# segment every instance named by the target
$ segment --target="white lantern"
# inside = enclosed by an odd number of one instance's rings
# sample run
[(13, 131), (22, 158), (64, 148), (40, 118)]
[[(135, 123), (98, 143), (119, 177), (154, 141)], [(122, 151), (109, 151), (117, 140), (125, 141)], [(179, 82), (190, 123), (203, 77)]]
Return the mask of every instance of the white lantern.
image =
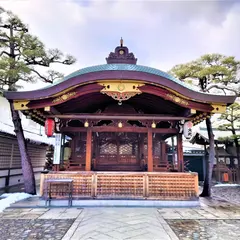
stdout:
[(188, 121), (184, 123), (183, 132), (183, 134), (186, 139), (190, 139), (192, 136), (192, 131), (193, 123), (190, 121)]

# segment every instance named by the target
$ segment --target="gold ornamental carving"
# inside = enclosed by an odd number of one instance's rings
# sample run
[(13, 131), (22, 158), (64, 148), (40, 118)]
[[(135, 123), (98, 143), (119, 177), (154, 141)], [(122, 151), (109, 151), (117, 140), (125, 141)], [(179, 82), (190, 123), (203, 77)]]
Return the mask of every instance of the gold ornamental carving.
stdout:
[(114, 81), (110, 82), (102, 82), (98, 83), (104, 87), (101, 91), (101, 93), (105, 94), (111, 97), (115, 100), (120, 102), (125, 101), (129, 99), (134, 96), (142, 93), (139, 89), (139, 87), (143, 86), (145, 84), (141, 84), (137, 82), (119, 82)]
[(52, 102), (53, 103), (59, 103), (63, 102), (67, 100), (73, 96), (77, 95), (76, 94), (76, 92), (70, 92), (65, 94), (64, 94), (59, 97), (55, 98)]
[(187, 100), (186, 102), (186, 100), (179, 97), (175, 95), (168, 93), (166, 96), (174, 102), (179, 104), (188, 106), (189, 104)]
[(29, 100), (25, 100), (19, 101), (15, 100), (13, 103), (14, 109), (17, 110), (25, 110), (29, 109), (28, 106), (27, 106), (30, 101)]
[(225, 113), (226, 111), (226, 105), (214, 104), (211, 105), (213, 109), (211, 112), (214, 113)]

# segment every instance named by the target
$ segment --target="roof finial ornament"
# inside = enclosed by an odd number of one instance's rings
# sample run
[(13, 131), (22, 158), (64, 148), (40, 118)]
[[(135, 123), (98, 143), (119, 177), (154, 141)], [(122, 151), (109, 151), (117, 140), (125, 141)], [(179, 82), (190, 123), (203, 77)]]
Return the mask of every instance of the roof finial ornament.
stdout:
[(134, 54), (128, 51), (130, 50), (125, 46), (123, 44), (123, 39), (121, 36), (120, 41), (120, 47), (119, 45), (116, 47), (114, 52), (110, 52), (109, 56), (106, 59), (107, 63), (110, 64), (114, 64), (119, 63), (124, 64), (122, 63), (129, 64), (135, 64), (135, 66), (137, 62), (137, 58), (135, 58)]
[(120, 42), (120, 46), (123, 47), (123, 40), (121, 36)]

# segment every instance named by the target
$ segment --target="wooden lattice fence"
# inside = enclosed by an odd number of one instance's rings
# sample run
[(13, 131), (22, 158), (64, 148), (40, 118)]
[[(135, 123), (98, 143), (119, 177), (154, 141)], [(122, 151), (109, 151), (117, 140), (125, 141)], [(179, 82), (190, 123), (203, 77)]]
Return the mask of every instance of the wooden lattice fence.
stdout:
[[(127, 199), (147, 199), (170, 200), (187, 200), (196, 199), (198, 196), (198, 177), (197, 173), (176, 173), (150, 172), (152, 173), (144, 172), (90, 172), (53, 172), (48, 174), (42, 174), (41, 180), (40, 192), (42, 196), (44, 192), (44, 181), (47, 179), (73, 179), (73, 197), (77, 199), (80, 198)], [(56, 195), (58, 195), (58, 190), (55, 188)]]

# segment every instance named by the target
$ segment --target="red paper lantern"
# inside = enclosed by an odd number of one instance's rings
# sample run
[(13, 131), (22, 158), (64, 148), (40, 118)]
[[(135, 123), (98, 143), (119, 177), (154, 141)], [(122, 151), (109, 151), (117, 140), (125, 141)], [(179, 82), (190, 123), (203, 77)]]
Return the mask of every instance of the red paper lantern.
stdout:
[(55, 128), (55, 123), (54, 119), (49, 119), (51, 118), (47, 119), (46, 118), (45, 125), (45, 134), (49, 137), (51, 137), (53, 135)]

